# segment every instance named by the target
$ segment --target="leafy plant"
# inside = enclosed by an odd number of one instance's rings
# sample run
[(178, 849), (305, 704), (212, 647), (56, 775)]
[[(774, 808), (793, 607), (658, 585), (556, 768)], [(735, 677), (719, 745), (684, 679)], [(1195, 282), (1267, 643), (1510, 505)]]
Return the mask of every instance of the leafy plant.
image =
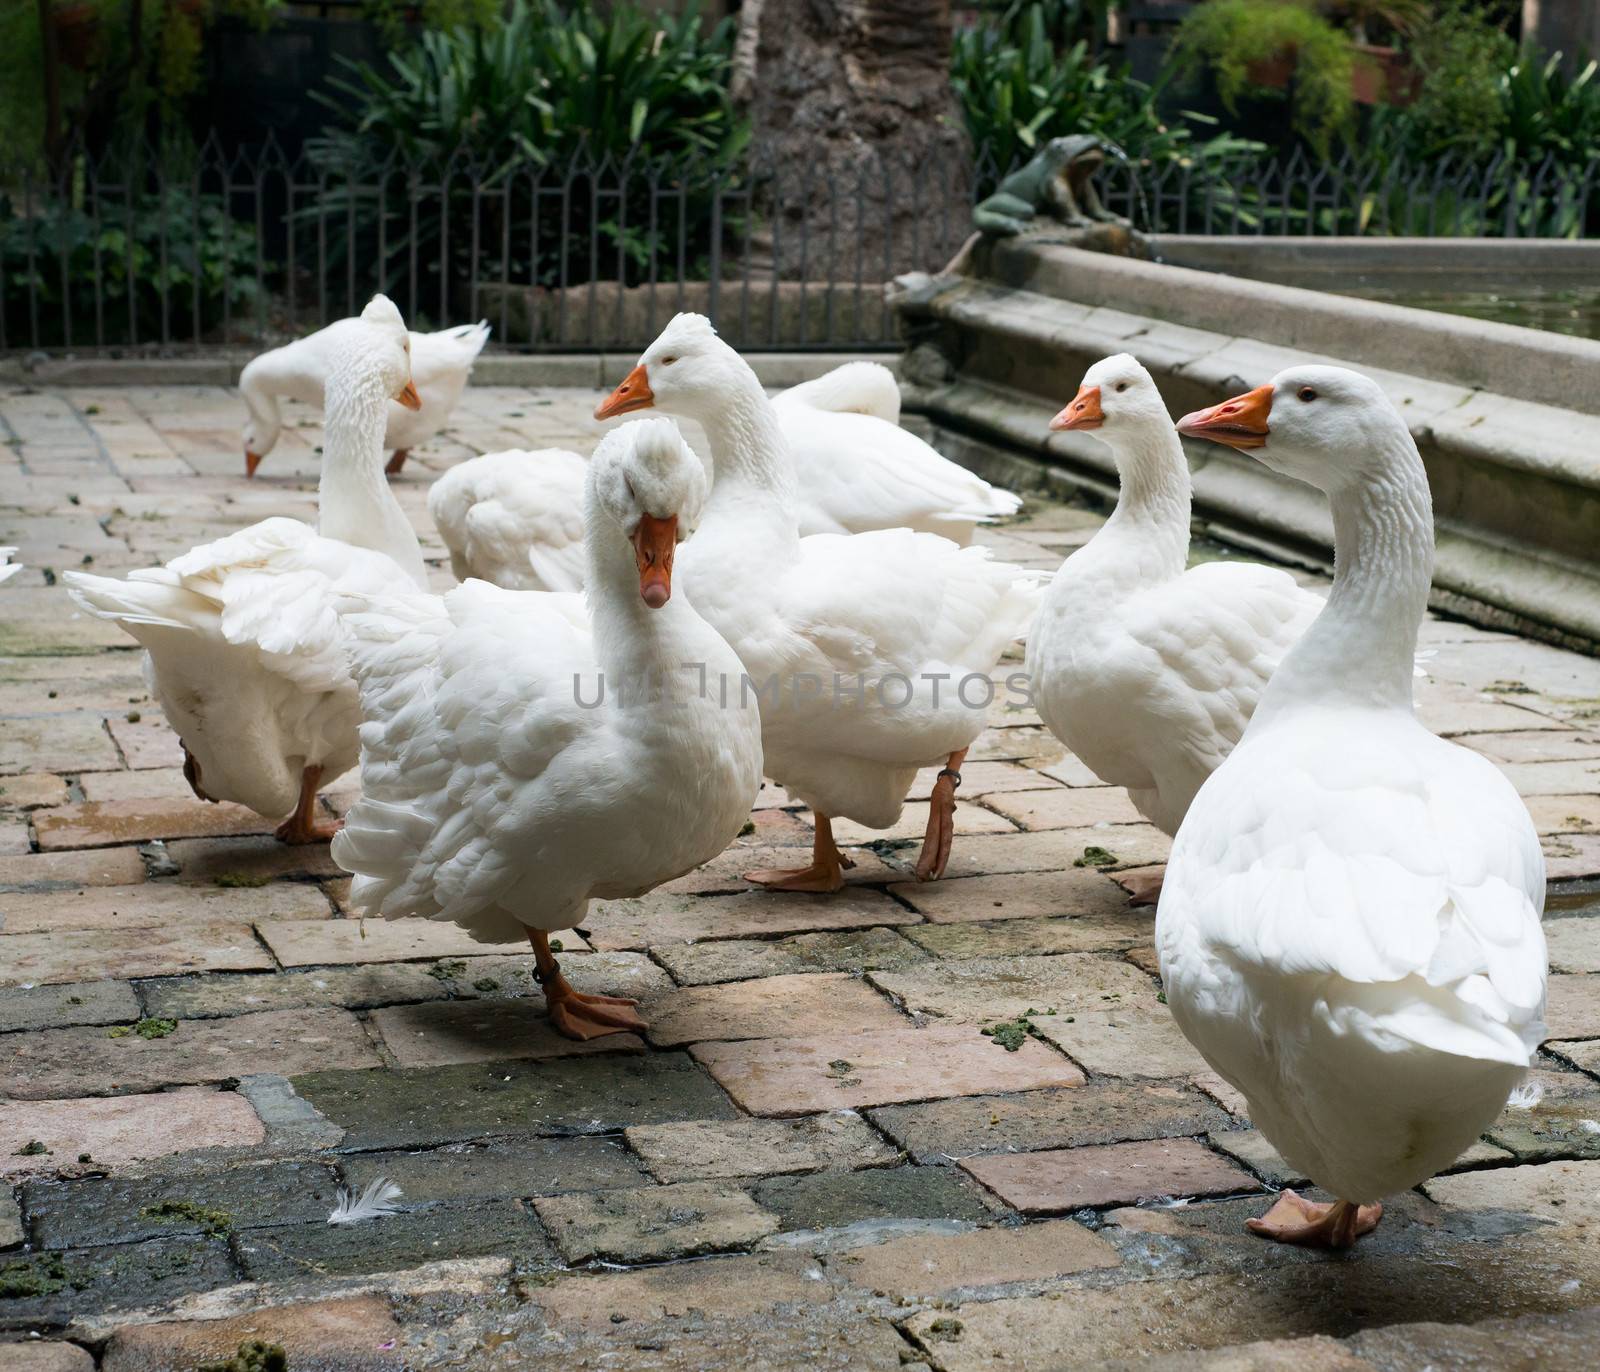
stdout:
[[(176, 332), (192, 327), (197, 316), (202, 330), (214, 330), (228, 310), (241, 315), (255, 306), (262, 288), (256, 277), (256, 241), (253, 229), (230, 219), (221, 195), (196, 194), (184, 185), (116, 199), (90, 199), (70, 186), (59, 199), (22, 203), (0, 192), (0, 301), (9, 345), (120, 343), (134, 335), (149, 337), (165, 306)], [(96, 291), (103, 304), (97, 312)]]
[(1184, 19), (1173, 45), (1171, 59), (1178, 70), (1210, 69), (1224, 105), (1233, 112), (1243, 97), (1275, 98), (1277, 93), (1257, 82), (1251, 70), (1261, 64), (1292, 56), (1294, 64), (1291, 118), (1294, 128), (1320, 151), (1326, 151), (1333, 135), (1353, 129), (1355, 106), (1351, 80), (1358, 57), (1351, 35), (1318, 12), (1311, 0), (1205, 0)]
[[(748, 141), (748, 125), (734, 109), (727, 89), (735, 28), (729, 20), (707, 27), (693, 4), (679, 17), (663, 17), (626, 2), (603, 11), (591, 0), (516, 0), (503, 22), (424, 33), (413, 47), (391, 54), (385, 70), (352, 63), (320, 98), (339, 118), (307, 151), (328, 179), (328, 192), (307, 215), (340, 231), (341, 219), (357, 227), (335, 250), (379, 262), (381, 286), (393, 287), (414, 253), (429, 271), (462, 276), (476, 227), (479, 242), (500, 248), (493, 274), (520, 280), (552, 280), (563, 257), (568, 258), (568, 282), (635, 271), (661, 239), (645, 227), (650, 186), (667, 187), (691, 258), (703, 251), (710, 231), (712, 183), (729, 173)], [(601, 261), (589, 261), (590, 228), (609, 245)], [(599, 183), (605, 183), (605, 213), (595, 214)], [(412, 189), (419, 185), (414, 231), (411, 225)], [(396, 223), (378, 223), (392, 209)]]
[(952, 79), (974, 147), (991, 160), (991, 180), (1018, 165), (1052, 137), (1078, 133), (1095, 133), (1136, 162), (1155, 167), (1186, 161), (1212, 162), (1243, 151), (1259, 150), (1261, 145), (1223, 135), (1206, 142), (1197, 142), (1189, 123), (1210, 124), (1204, 116), (1185, 111), (1180, 123), (1167, 122), (1156, 109), (1160, 91), (1090, 56), (1084, 40), (1058, 50), (1044, 7), (1014, 0), (992, 25), (976, 26), (957, 34), (952, 57)]

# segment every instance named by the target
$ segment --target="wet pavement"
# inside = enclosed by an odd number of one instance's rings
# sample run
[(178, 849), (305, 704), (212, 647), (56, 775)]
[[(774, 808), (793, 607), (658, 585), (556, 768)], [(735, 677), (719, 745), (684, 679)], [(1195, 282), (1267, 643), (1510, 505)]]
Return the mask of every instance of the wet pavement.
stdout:
[[(741, 871), (801, 859), (810, 819), (770, 786), (733, 851), (649, 898), (597, 907), (561, 955), (579, 989), (626, 989), (642, 1001), (649, 1032), (574, 1045), (549, 1031), (524, 950), (486, 948), (435, 926), (348, 919), (347, 882), (322, 847), (285, 849), (249, 811), (196, 801), (127, 638), (74, 610), (55, 578), (64, 569), (131, 570), (271, 514), (312, 517), (320, 428), (300, 409), (254, 483), (243, 481), (238, 397), (218, 388), (0, 390), (0, 541), (28, 565), (0, 594), (0, 1367), (38, 1372), (266, 1366), (281, 1347), (291, 1368), (966, 1369), (1590, 1368), (1600, 1330), (1600, 661), (1432, 618), (1423, 719), (1499, 763), (1527, 798), (1550, 861), (1551, 1036), (1530, 1090), (1453, 1169), (1394, 1203), (1377, 1234), (1339, 1257), (1265, 1245), (1242, 1229), (1293, 1176), (1170, 1023), (1154, 975), (1150, 912), (1129, 908), (1119, 877), (1163, 861), (1168, 843), (1003, 695), (969, 758), (949, 879), (923, 887), (912, 879), (916, 839), (856, 834), (848, 889), (829, 899), (749, 892)], [(506, 447), (592, 446), (594, 393), (477, 388), (396, 485), (443, 587), (449, 571), (424, 509), (428, 480), (463, 455)], [(1038, 504), (985, 539), (1007, 558), (1048, 569), (1099, 525), (1093, 509)], [(345, 1226), (326, 1222), (340, 1197), (383, 1179), (400, 1187), (395, 1213)], [(323, 796), (333, 814), (353, 800), (353, 776)]]

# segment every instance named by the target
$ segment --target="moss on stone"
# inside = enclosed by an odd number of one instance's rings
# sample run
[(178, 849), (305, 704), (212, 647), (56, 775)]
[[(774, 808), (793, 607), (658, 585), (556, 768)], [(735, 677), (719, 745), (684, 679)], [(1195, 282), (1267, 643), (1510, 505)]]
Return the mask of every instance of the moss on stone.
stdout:
[(248, 1340), (241, 1343), (235, 1353), (225, 1361), (204, 1363), (197, 1368), (195, 1372), (287, 1372), (288, 1364), (286, 1350), (280, 1345), (258, 1340)]
[(140, 1215), (147, 1218), (173, 1223), (194, 1222), (209, 1236), (219, 1236), (227, 1234), (232, 1222), (231, 1213), (223, 1209), (206, 1207), (192, 1201), (180, 1200), (165, 1200), (140, 1208)]

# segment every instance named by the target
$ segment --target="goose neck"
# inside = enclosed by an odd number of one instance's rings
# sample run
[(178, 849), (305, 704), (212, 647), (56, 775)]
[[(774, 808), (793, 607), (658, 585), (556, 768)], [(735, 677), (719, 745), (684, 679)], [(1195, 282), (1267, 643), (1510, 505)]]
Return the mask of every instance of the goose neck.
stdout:
[(1267, 715), (1295, 701), (1340, 702), (1358, 706), (1412, 710), (1413, 665), (1418, 633), (1426, 609), (1434, 562), (1433, 522), (1430, 492), (1420, 458), (1408, 437), (1378, 474), (1333, 494), (1330, 500), (1335, 536), (1335, 577), (1326, 606), (1274, 675), (1257, 713)]
[(385, 554), (402, 567), (420, 589), (426, 589), (426, 572), (419, 542), (409, 520), (390, 488), (384, 473), (384, 441), (389, 400), (377, 371), (347, 364), (332, 371), (326, 379), (323, 458), (319, 492), (319, 533), (326, 537)]
[(701, 418), (710, 446), (714, 479), (703, 522), (712, 522), (720, 515), (735, 511), (740, 519), (773, 526), (769, 533), (789, 529), (788, 538), (794, 539), (796, 485), (788, 448), (775, 410), (749, 368), (742, 384), (732, 387), (715, 411)]

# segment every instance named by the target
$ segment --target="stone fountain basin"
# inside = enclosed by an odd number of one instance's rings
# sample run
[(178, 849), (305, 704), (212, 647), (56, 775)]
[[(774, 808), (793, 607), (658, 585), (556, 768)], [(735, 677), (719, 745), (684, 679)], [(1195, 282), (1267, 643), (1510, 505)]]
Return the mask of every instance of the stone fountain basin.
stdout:
[[(902, 276), (890, 295), (910, 350), (902, 362), (907, 409), (927, 416), (944, 451), (1001, 479), (1115, 494), (1116, 474), (1108, 449), (1087, 434), (1049, 434), (1047, 421), (1074, 392), (1086, 367), (1111, 352), (1132, 352), (1152, 371), (1174, 417), (1257, 385), (1288, 365), (1317, 361), (1353, 367), (1377, 379), (1406, 418), (1428, 469), (1439, 527), (1435, 604), (1471, 620), (1592, 649), (1600, 644), (1600, 342), (1228, 275), (1017, 239), (981, 243), (963, 275)], [(1196, 519), (1222, 535), (1325, 567), (1331, 562), (1332, 526), (1320, 494), (1216, 445), (1191, 443)]]

